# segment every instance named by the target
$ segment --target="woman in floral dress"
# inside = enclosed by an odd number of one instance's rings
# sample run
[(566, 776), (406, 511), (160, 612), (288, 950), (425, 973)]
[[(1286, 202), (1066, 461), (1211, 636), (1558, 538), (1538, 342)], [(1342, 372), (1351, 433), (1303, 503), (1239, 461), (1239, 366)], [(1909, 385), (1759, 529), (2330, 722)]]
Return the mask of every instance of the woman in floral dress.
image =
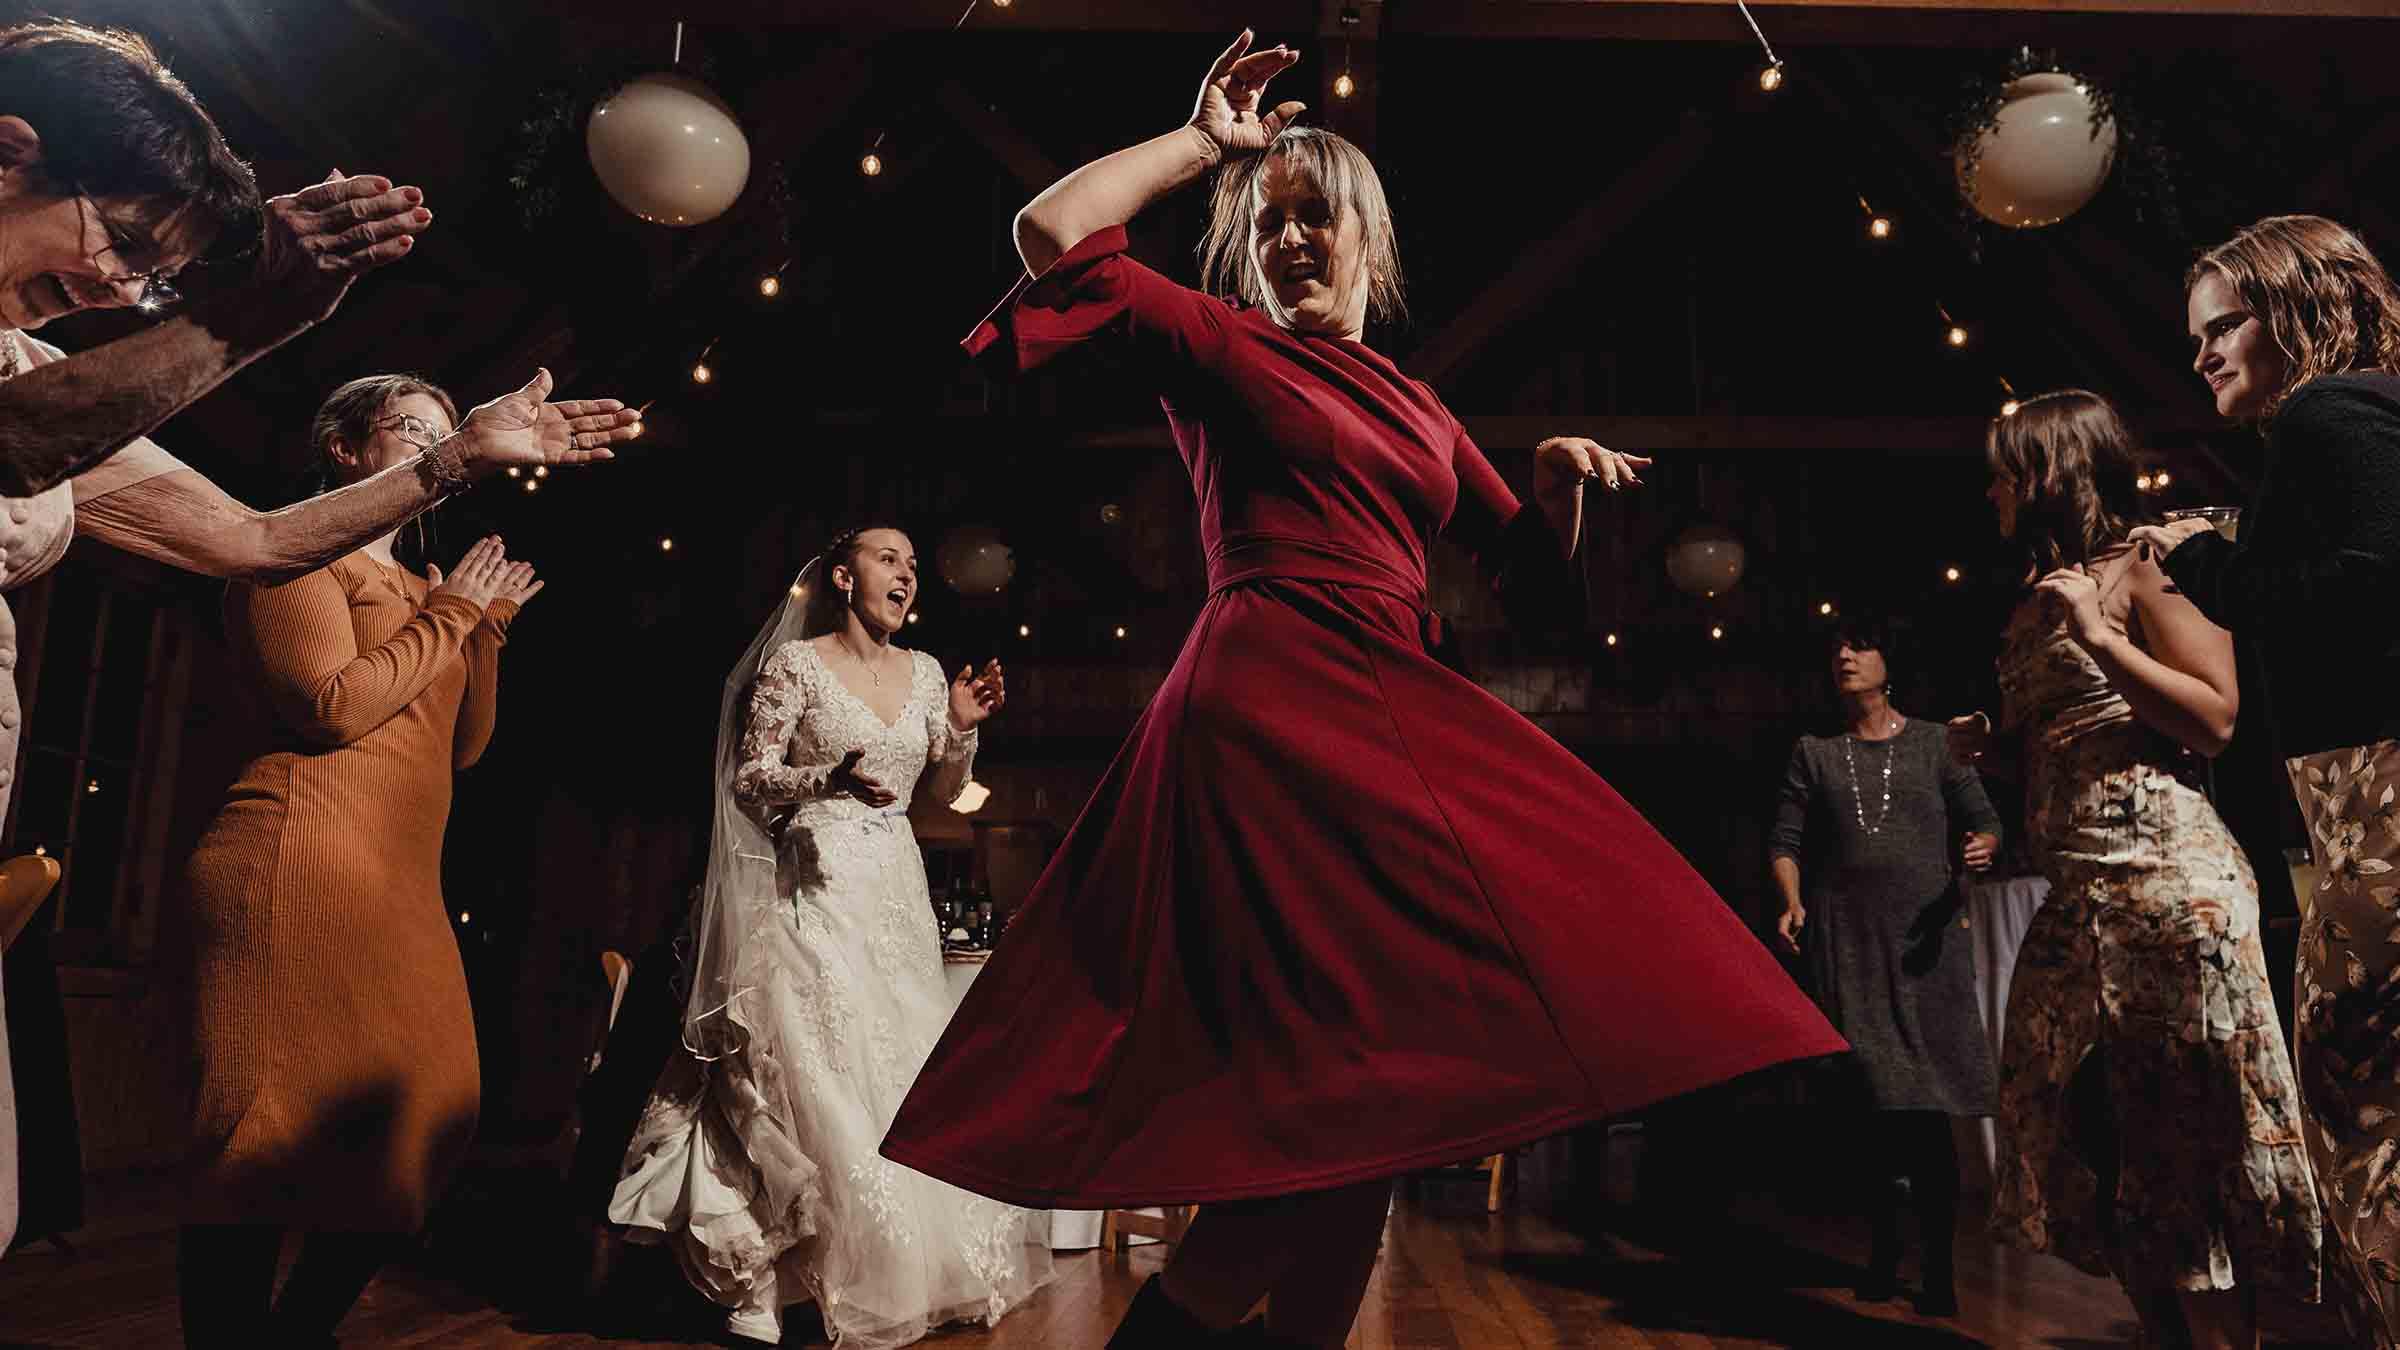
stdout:
[[(2179, 1311), (2197, 1350), (2256, 1345), (2256, 1289), (2271, 1283), (2307, 1301), (2317, 1297), (2320, 1215), (2300, 1130), (2298, 1094), (2268, 985), (2252, 869), (2199, 786), (2199, 756), (2216, 754), (2230, 737), (2237, 709), (2232, 645), (2125, 540), (2144, 516), (2128, 434), (2112, 407), (2094, 395), (2072, 390), (2032, 400), (1990, 431), (1991, 498), (2002, 531), (2025, 549), (2036, 586), (2009, 622), (1999, 669), (2006, 728), (2022, 737), (2027, 837), (2053, 889), (2025, 937), (2012, 979), (2000, 1067), (2000, 1151), (1992, 1227), (2001, 1239), (2059, 1256), (2092, 1273), (2114, 1273), (2133, 1299), (2147, 1335), (2172, 1344)], [(1960, 726), (1960, 749), (1981, 753), (1980, 715)]]
[(2193, 522), (2135, 532), (2205, 615), (2257, 645), (2273, 729), (2321, 866), (2317, 885), (2303, 888), (2294, 1049), (2309, 1123), (2307, 1138), (2336, 1254), (2328, 1270), (2355, 1345), (2400, 1347), (2400, 1040), (2400, 741), (2400, 651), (2392, 637), (2400, 538), (2400, 295), (2384, 267), (2347, 228), (2315, 216), (2263, 220), (2203, 256), (2187, 276), (2188, 320), (2200, 373), (2225, 417), (2258, 424), (2267, 439), (2264, 478), (2233, 543)]

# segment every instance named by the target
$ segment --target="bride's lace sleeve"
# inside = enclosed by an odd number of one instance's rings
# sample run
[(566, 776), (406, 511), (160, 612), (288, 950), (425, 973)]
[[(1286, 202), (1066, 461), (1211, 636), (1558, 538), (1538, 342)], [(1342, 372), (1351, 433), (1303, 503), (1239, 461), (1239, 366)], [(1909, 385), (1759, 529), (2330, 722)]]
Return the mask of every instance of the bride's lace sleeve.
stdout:
[(763, 666), (751, 694), (734, 775), (734, 796), (741, 805), (754, 813), (823, 796), (835, 763), (794, 767), (787, 759), (796, 724), (814, 698), (801, 640), (785, 643)]
[(927, 709), (928, 765), (922, 791), (946, 807), (958, 795), (971, 777), (974, 755), (979, 742), (979, 729), (971, 729), (962, 735), (952, 730), (948, 710), (948, 685), (941, 667), (930, 654), (916, 653), (917, 679), (929, 685), (924, 699)]

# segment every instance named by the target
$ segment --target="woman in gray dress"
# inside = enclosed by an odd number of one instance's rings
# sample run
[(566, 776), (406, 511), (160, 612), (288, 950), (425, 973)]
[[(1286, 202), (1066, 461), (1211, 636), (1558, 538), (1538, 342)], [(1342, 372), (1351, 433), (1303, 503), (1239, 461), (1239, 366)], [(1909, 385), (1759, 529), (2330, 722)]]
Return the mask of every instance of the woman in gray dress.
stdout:
[(1949, 1116), (1986, 1116), (1993, 1110), (1994, 1072), (1974, 990), (1969, 944), (1959, 926), (1958, 872), (1988, 868), (1999, 844), (2000, 824), (1975, 771), (1951, 759), (1943, 725), (1900, 716), (1889, 702), (1888, 631), (1878, 623), (1851, 621), (1831, 641), (1830, 668), (1846, 727), (1839, 735), (1801, 738), (1790, 760), (1770, 841), (1771, 869), (1785, 908), (1777, 926), (1786, 948), (1803, 957), (1822, 1011), (1853, 1046), (1850, 1081), (1872, 1116), (1860, 1135), (1862, 1200), (1872, 1225), (1872, 1254), (1861, 1297), (1886, 1299), (1896, 1293), (1900, 1247), (1895, 1172), (1907, 1177), (1924, 1244), (1919, 1310), (1938, 1317), (1956, 1314), (1952, 1248), (1960, 1182)]

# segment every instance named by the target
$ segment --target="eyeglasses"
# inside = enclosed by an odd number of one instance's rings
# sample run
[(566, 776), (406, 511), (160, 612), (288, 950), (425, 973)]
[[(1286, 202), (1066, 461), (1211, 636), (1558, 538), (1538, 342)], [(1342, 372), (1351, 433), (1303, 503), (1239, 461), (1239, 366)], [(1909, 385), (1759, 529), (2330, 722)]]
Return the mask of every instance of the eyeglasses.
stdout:
[(156, 313), (180, 302), (184, 298), (172, 283), (172, 269), (161, 268), (135, 272), (110, 272), (101, 261), (101, 254), (114, 253), (122, 260), (145, 248), (156, 248), (155, 243), (143, 240), (108, 218), (88, 192), (76, 184), (76, 196), (80, 212), (85, 210), (100, 223), (108, 245), (90, 256), (92, 262), (103, 267), (101, 279), (113, 286), (139, 285), (135, 304), (145, 312)]
[(402, 440), (422, 448), (429, 448), (438, 442), (444, 434), (434, 424), (413, 415), (399, 414), (369, 424), (373, 430), (395, 430)]

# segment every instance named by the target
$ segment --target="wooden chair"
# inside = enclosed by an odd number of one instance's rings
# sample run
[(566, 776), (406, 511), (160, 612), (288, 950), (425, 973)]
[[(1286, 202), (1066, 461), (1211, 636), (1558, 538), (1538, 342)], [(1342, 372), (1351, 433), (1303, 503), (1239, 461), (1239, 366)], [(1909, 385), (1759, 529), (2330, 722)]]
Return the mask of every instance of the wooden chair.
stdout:
[(1497, 1213), (1501, 1210), (1504, 1182), (1510, 1155), (1504, 1153), (1487, 1156), (1476, 1167), (1490, 1175), (1487, 1196), (1487, 1213)]
[(605, 983), (610, 990), (610, 1000), (607, 1015), (600, 1032), (600, 1045), (594, 1048), (587, 1063), (587, 1074), (597, 1070), (602, 1063), (606, 1039), (612, 1031), (629, 984), (632, 965), (630, 959), (615, 950), (604, 950), (599, 959)]
[(1198, 1206), (1165, 1206), (1157, 1216), (1130, 1209), (1111, 1209), (1104, 1211), (1100, 1246), (1102, 1251), (1113, 1253), (1130, 1246), (1130, 1237), (1145, 1237), (1169, 1244), (1180, 1242), (1198, 1213)]
[(59, 862), (49, 856), (25, 855), (0, 863), (0, 952), (13, 944), (60, 880), (62, 872)]

